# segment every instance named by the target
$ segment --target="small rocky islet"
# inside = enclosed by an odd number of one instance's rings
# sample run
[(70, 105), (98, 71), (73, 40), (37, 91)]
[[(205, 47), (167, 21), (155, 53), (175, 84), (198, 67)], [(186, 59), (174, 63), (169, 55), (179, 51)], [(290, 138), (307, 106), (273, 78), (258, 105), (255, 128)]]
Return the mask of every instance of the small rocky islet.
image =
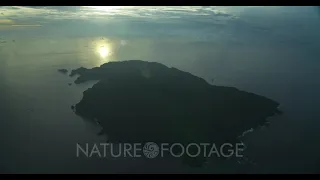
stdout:
[(66, 69), (58, 69), (58, 73), (59, 72), (63, 74), (67, 74), (68, 72), (68, 70)]
[[(70, 76), (79, 75), (73, 83), (78, 84), (93, 80), (98, 80), (98, 82), (90, 88), (83, 92), (83, 97), (79, 103), (72, 107), (76, 114), (87, 119), (97, 120), (108, 137), (108, 141), (114, 143), (144, 143), (148, 142), (163, 143), (174, 143), (178, 142), (182, 144), (192, 143), (204, 143), (208, 142), (217, 144), (221, 144), (227, 142), (234, 143), (240, 141), (236, 138), (241, 135), (244, 131), (261, 126), (267, 123), (267, 118), (281, 113), (278, 109), (279, 103), (268, 98), (255, 94), (239, 90), (233, 87), (227, 87), (211, 85), (201, 78), (175, 68), (170, 68), (160, 63), (135, 60), (112, 62), (107, 63), (95, 68), (89, 69), (82, 67), (71, 71)], [(193, 163), (195, 158), (191, 159), (189, 162)]]

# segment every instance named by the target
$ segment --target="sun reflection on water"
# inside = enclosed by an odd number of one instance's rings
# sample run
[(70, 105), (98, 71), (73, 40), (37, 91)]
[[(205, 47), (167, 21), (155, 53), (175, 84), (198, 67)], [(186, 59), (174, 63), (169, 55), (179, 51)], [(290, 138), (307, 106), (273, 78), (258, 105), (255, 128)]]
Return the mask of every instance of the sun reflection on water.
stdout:
[(119, 39), (115, 40), (115, 39), (112, 40), (105, 37), (97, 37), (93, 39), (89, 39), (90, 43), (89, 45), (85, 46), (92, 54), (94, 56), (93, 59), (95, 59), (90, 61), (94, 61), (95, 66), (99, 66), (105, 63), (112, 61), (117, 61), (117, 57), (116, 52), (120, 50), (119, 49), (123, 48), (128, 45), (128, 41), (124, 39)]
[(104, 59), (111, 56), (112, 54), (112, 44), (107, 41), (108, 40), (102, 39), (104, 40), (98, 40), (94, 42), (95, 48), (96, 53), (101, 57), (99, 58), (103, 58)]
[(99, 53), (101, 58), (106, 58), (106, 57), (111, 55), (111, 52), (109, 48), (107, 47), (103, 47), (105, 46), (101, 47), (98, 49), (98, 53)]

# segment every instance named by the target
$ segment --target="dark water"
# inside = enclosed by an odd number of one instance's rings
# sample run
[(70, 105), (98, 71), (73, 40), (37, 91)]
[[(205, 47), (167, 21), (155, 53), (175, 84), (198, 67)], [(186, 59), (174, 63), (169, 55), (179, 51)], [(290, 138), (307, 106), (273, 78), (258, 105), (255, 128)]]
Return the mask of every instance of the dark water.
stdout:
[[(273, 118), (271, 125), (248, 134), (243, 138), (248, 147), (246, 154), (258, 164), (251, 172), (257, 173), (295, 173), (304, 172), (309, 173), (320, 172), (320, 162), (319, 123), (320, 88), (319, 37), (318, 33), (320, 20), (315, 14), (299, 16), (292, 12), (285, 12), (280, 18), (270, 14), (269, 21), (263, 22), (271, 28), (268, 33), (260, 32), (256, 34), (231, 34), (237, 32), (232, 30), (226, 31), (238, 39), (223, 37), (214, 41), (206, 41), (184, 38), (157, 39), (131, 38), (127, 39), (125, 44), (122, 39), (103, 36), (109, 41), (103, 41), (98, 37), (60, 38), (46, 38), (22, 37), (14, 42), (9, 42), (0, 46), (0, 130), (1, 134), (0, 163), (0, 172), (11, 173), (55, 173), (130, 172), (220, 172), (225, 167), (215, 167), (204, 169), (191, 169), (180, 164), (178, 160), (164, 161), (152, 161), (123, 159), (111, 160), (76, 158), (76, 143), (97, 142), (104, 142), (104, 138), (95, 135), (99, 128), (75, 115), (70, 107), (81, 99), (83, 91), (93, 84), (77, 85), (68, 85), (73, 79), (56, 71), (60, 68), (74, 69), (81, 66), (94, 67), (108, 61), (136, 59), (155, 61), (187, 71), (209, 80), (214, 79), (214, 84), (232, 86), (268, 97), (280, 102), (284, 114), (280, 117)], [(258, 13), (253, 11), (244, 15), (253, 22), (259, 23), (264, 17), (257, 18), (251, 14)], [(105, 45), (108, 49), (99, 49)], [(284, 27), (278, 25), (284, 23)]]

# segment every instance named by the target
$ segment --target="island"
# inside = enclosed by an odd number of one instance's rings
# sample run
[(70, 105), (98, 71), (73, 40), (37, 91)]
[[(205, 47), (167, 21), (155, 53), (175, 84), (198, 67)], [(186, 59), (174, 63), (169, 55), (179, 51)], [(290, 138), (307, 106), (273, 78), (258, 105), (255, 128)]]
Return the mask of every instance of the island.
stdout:
[(63, 74), (69, 73), (68, 72), (68, 70), (66, 69), (58, 69), (58, 73), (59, 72)]
[[(112, 62), (106, 63), (96, 68), (89, 69), (82, 67), (71, 71), (70, 76), (79, 75), (74, 82), (78, 84), (88, 81), (97, 80), (98, 82), (90, 88), (83, 92), (83, 98), (73, 108), (76, 114), (87, 119), (98, 121), (107, 135), (109, 142), (118, 143), (139, 143), (154, 142), (158, 144), (163, 143), (174, 143), (178, 142), (183, 144), (194, 143), (211, 143), (220, 144), (228, 142), (231, 143), (239, 142), (237, 137), (247, 130), (261, 126), (267, 123), (267, 118), (275, 115), (281, 113), (278, 109), (279, 103), (268, 98), (248, 92), (242, 91), (236, 88), (211, 85), (203, 79), (184, 71), (155, 62), (149, 62), (138, 60), (127, 60), (129, 61)], [(193, 164), (203, 164), (201, 163), (194, 163), (195, 159), (203, 162), (203, 158), (195, 158), (185, 157)]]

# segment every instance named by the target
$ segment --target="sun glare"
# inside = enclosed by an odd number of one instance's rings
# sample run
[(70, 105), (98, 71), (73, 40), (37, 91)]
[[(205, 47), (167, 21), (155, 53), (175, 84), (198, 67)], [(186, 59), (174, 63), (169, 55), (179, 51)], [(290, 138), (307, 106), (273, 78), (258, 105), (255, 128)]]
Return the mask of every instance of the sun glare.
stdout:
[(98, 50), (101, 57), (104, 58), (110, 55), (110, 49), (109, 49), (106, 47), (100, 47), (99, 50)]
[(97, 66), (105, 63), (110, 61), (114, 54), (114, 48), (112, 42), (105, 37), (97, 37), (93, 40), (91, 40), (91, 46), (90, 48), (94, 54), (97, 58), (95, 58)]

